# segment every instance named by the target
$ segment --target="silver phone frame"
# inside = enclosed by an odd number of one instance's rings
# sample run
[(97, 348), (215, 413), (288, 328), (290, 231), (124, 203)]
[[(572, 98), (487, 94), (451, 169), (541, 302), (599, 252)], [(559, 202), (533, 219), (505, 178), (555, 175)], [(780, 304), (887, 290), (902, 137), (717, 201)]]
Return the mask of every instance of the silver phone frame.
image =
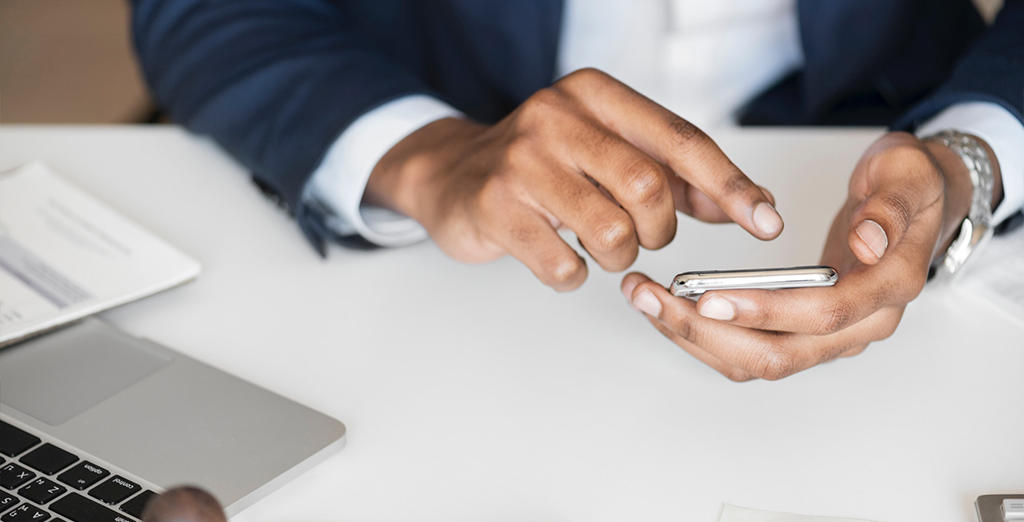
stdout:
[(826, 287), (834, 285), (838, 278), (835, 268), (823, 265), (793, 267), (731, 270), (694, 271), (682, 273), (676, 276), (671, 284), (670, 291), (674, 296), (697, 299), (706, 292), (714, 290), (765, 289), (769, 290), (795, 288)]

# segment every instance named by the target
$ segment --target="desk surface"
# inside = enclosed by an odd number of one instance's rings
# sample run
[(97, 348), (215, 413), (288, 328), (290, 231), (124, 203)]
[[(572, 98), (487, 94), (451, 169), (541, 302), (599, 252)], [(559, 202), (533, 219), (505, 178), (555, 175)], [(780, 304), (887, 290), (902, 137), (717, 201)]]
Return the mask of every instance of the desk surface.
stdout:
[[(895, 521), (974, 521), (973, 500), (980, 494), (1023, 490), (1024, 419), (1019, 410), (1024, 392), (1024, 326), (982, 302), (965, 300), (954, 291), (930, 288), (909, 306), (898, 333), (859, 356), (818, 367), (779, 382), (731, 383), (668, 342), (628, 306), (618, 290), (620, 275), (593, 270), (583, 289), (562, 296), (537, 283), (526, 268), (509, 259), (481, 266), (463, 266), (444, 257), (432, 244), (370, 252), (332, 249), (329, 260), (318, 259), (291, 221), (258, 194), (242, 169), (211, 143), (171, 127), (0, 127), (0, 170), (38, 158), (202, 261), (205, 270), (197, 281), (105, 314), (107, 320), (131, 332), (151, 338), (341, 419), (350, 429), (347, 449), (239, 515), (238, 521), (442, 520), (449, 521), (716, 521), (724, 502), (772, 510)], [(834, 210), (843, 198), (849, 170), (878, 131), (788, 130), (717, 132), (718, 142), (747, 174), (773, 191), (788, 227), (777, 241), (761, 244), (734, 227), (704, 225), (683, 217), (677, 240), (661, 251), (642, 253), (636, 267), (666, 283), (678, 272), (696, 269), (815, 263)]]

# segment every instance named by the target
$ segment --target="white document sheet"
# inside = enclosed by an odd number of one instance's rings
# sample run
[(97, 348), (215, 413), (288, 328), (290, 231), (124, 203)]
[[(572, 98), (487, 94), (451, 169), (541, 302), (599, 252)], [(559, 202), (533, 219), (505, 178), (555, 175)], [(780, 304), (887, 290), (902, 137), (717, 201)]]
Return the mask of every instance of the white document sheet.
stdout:
[(960, 290), (977, 296), (1016, 321), (1024, 324), (1024, 226), (1007, 234), (993, 237), (983, 250), (977, 253), (978, 257), (971, 266), (965, 267), (965, 272), (960, 280), (956, 281), (956, 285)]
[(719, 522), (871, 522), (861, 519), (802, 515), (786, 513), (765, 511), (735, 506), (726, 504), (720, 517)]
[(43, 163), (34, 163), (0, 174), (0, 346), (71, 321), (153, 294), (195, 278), (200, 271), (200, 264), (174, 247), (116, 212), (87, 193), (64, 180)]

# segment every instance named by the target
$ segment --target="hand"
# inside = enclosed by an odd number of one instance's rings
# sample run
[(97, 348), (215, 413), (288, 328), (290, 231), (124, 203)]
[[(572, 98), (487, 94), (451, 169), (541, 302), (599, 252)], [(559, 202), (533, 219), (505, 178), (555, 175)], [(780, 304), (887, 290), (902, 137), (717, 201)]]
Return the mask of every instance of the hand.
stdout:
[(144, 510), (143, 517), (144, 522), (226, 522), (226, 517), (221, 507), (215, 498), (204, 490), (194, 487), (187, 486), (172, 489), (154, 498), (148, 502)]
[[(915, 298), (923, 288), (932, 259), (943, 254), (969, 209), (972, 187), (966, 167), (957, 155), (940, 144), (923, 142), (908, 133), (887, 134), (870, 147), (854, 170), (849, 186), (849, 197), (833, 221), (821, 261), (839, 271), (838, 283), (832, 288), (787, 289), (783, 291), (751, 290), (708, 292), (697, 303), (673, 296), (642, 274), (629, 274), (623, 279), (622, 290), (633, 305), (644, 313), (656, 328), (688, 352), (734, 381), (743, 381), (755, 378), (776, 380), (838, 357), (859, 354), (871, 342), (886, 338), (895, 331), (907, 303)], [(1001, 197), (1001, 186), (997, 182), (996, 201)]]
[(459, 261), (477, 263), (511, 254), (527, 265), (542, 282), (560, 291), (577, 288), (587, 276), (586, 262), (555, 231), (564, 225), (574, 231), (582, 245), (605, 270), (620, 271), (632, 264), (640, 247), (657, 250), (672, 240), (676, 229), (676, 210), (710, 222), (734, 221), (761, 240), (776, 238), (784, 225), (765, 192), (746, 177), (702, 131), (602, 72), (591, 69), (576, 72), (536, 93), (498, 124), (487, 126), (457, 119), (440, 120), (418, 130), (396, 145), (378, 162), (368, 184), (365, 200), (403, 213), (421, 223), (444, 252)]

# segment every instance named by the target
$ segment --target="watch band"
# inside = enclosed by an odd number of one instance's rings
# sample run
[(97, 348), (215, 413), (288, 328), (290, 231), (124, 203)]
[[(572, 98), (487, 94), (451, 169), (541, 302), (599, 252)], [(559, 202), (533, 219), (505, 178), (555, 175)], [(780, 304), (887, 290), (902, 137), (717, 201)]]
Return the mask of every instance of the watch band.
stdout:
[(962, 272), (972, 254), (983, 246), (993, 234), (991, 196), (993, 190), (994, 178), (988, 153), (973, 136), (951, 130), (946, 130), (925, 138), (925, 140), (942, 144), (958, 155), (967, 167), (973, 188), (970, 208), (966, 217), (961, 224), (959, 233), (945, 253), (933, 263), (932, 270), (937, 280), (949, 281)]

